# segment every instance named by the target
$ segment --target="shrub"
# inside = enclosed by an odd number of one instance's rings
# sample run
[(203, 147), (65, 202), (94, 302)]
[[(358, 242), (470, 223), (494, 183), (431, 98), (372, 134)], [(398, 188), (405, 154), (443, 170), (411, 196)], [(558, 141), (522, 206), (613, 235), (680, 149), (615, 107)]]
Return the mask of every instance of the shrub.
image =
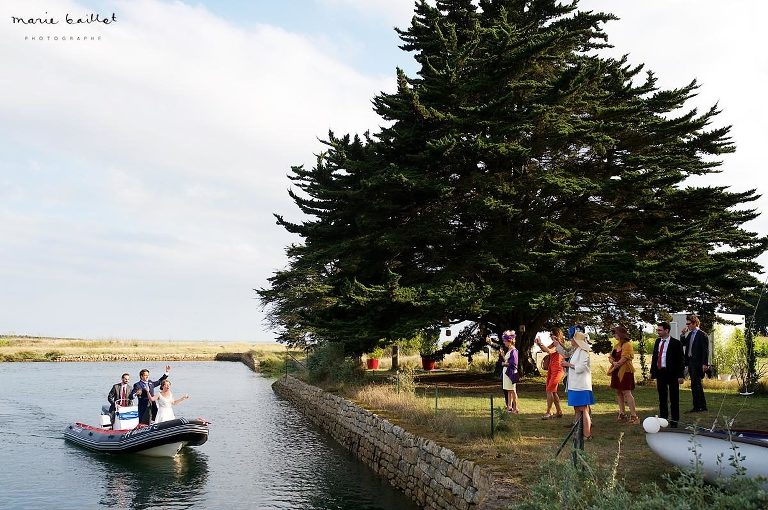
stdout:
[(285, 373), (285, 360), (273, 355), (268, 355), (259, 359), (259, 372), (268, 376), (278, 376)]
[(740, 353), (745, 347), (743, 331), (736, 329), (727, 341), (716, 341), (714, 347), (712, 355), (712, 361), (716, 369), (717, 373), (723, 375), (732, 374)]
[(468, 367), (467, 359), (459, 353), (451, 353), (450, 355), (446, 356), (440, 364), (440, 367), (446, 369), (446, 368), (461, 369), (467, 369)]
[(335, 342), (328, 342), (319, 346), (308, 356), (306, 365), (310, 382), (340, 382), (353, 383), (362, 381), (365, 377), (365, 371), (361, 364), (359, 359), (353, 359), (345, 356), (343, 343)]
[(768, 358), (768, 337), (754, 337), (754, 346), (755, 352), (758, 357)]
[(741, 476), (734, 476), (720, 486), (710, 485), (703, 480), (701, 473), (686, 471), (664, 476), (661, 488), (654, 484), (644, 485), (638, 493), (630, 493), (616, 477), (616, 471), (620, 458), (620, 452), (609, 468), (599, 465), (592, 457), (579, 450), (576, 468), (570, 461), (550, 460), (544, 462), (540, 470), (542, 476), (533, 484), (530, 498), (509, 507), (516, 510), (543, 510), (553, 508), (567, 508), (573, 510), (651, 510), (660, 508), (689, 509), (711, 508), (724, 509), (757, 510), (768, 508), (768, 493), (761, 486), (759, 481)]
[(15, 353), (13, 361), (35, 361), (41, 359), (41, 355), (35, 353), (30, 351), (22, 351)]
[(409, 364), (403, 364), (394, 375), (389, 378), (395, 389), (396, 393), (408, 393), (413, 394), (415, 391), (415, 372), (416, 370), (415, 365)]
[(64, 353), (60, 351), (50, 351), (46, 353), (45, 353), (44, 357), (49, 360), (55, 360), (64, 356)]
[(492, 373), (495, 368), (495, 360), (479, 359), (475, 358), (472, 362), (468, 367), (469, 372)]

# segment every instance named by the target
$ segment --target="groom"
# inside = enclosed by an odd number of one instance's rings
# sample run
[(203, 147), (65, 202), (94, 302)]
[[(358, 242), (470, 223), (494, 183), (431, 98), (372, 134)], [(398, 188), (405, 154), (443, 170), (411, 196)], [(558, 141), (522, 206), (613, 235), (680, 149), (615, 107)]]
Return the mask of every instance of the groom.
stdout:
[(171, 369), (171, 365), (166, 365), (164, 374), (161, 378), (154, 382), (149, 380), (149, 370), (143, 368), (138, 375), (140, 379), (133, 387), (133, 392), (138, 398), (138, 403), (139, 423), (149, 425), (150, 421), (154, 419), (157, 413), (157, 407), (155, 403), (151, 401), (150, 397), (154, 397), (154, 388), (167, 378)]

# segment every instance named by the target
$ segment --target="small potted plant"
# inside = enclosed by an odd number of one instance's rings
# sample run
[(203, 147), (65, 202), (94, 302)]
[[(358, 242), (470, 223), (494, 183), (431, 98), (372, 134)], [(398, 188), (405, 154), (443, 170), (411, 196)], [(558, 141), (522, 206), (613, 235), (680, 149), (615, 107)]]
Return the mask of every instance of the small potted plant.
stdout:
[(425, 332), (420, 334), (420, 343), (419, 352), (421, 356), (422, 366), (423, 369), (429, 371), (435, 369), (435, 364), (437, 360), (435, 354), (438, 349), (438, 336)]
[(384, 349), (380, 348), (381, 347), (376, 347), (368, 353), (367, 362), (366, 360), (368, 370), (373, 370), (378, 369), (379, 361), (384, 354)]

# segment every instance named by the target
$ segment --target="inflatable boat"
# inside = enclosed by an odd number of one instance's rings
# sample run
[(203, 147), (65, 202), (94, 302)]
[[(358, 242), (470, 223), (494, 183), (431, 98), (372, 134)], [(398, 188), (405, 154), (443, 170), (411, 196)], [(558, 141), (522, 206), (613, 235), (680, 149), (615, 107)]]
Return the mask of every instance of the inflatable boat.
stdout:
[(67, 427), (64, 432), (65, 439), (89, 450), (108, 453), (135, 453), (148, 456), (161, 457), (174, 457), (184, 445), (197, 446), (204, 444), (208, 440), (209, 423), (201, 418), (192, 419), (182, 418), (146, 425), (138, 424), (138, 411), (136, 406), (120, 407), (116, 410), (114, 427), (110, 429), (110, 417), (107, 408), (106, 417), (103, 409), (101, 419), (102, 427), (96, 427), (77, 422)]
[(762, 479), (762, 486), (768, 490), (768, 432), (736, 429), (726, 430), (696, 430), (668, 428), (668, 421), (662, 418), (648, 417), (643, 422), (647, 443), (652, 451), (667, 461), (683, 469), (698, 467), (707, 481), (715, 483), (738, 473), (742, 473), (749, 477)]

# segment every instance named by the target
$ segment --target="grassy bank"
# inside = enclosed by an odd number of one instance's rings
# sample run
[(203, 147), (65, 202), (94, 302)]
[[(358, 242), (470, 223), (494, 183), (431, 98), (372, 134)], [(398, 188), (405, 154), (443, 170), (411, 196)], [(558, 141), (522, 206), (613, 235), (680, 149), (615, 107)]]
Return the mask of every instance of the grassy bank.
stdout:
[(275, 356), (285, 350), (283, 346), (271, 343), (222, 342), (208, 341), (190, 342), (112, 339), (92, 340), (11, 336), (0, 336), (0, 361), (10, 362), (21, 361), (101, 361), (114, 359), (131, 360), (214, 360), (217, 354), (254, 351), (255, 357), (260, 358)]
[[(573, 410), (563, 403), (564, 418), (541, 420), (546, 408), (543, 377), (526, 377), (518, 386), (521, 414), (515, 415), (502, 412), (503, 398), (499, 382), (491, 375), (459, 369), (450, 369), (426, 373), (416, 370), (415, 391), (399, 391), (392, 379), (392, 374), (385, 371), (368, 372), (365, 385), (329, 387), (412, 432), (432, 439), (452, 449), (459, 455), (479, 462), (489, 467), (513, 487), (521, 487), (520, 497), (524, 497), (525, 489), (541, 476), (540, 462), (553, 456), (568, 433)], [(663, 475), (675, 469), (651, 452), (646, 443), (642, 426), (616, 422), (617, 408), (614, 391), (610, 389), (605, 356), (593, 356), (593, 387), (597, 403), (593, 408), (593, 440), (587, 443), (586, 450), (602, 463), (610, 465), (617, 456), (619, 437), (623, 435), (617, 475), (631, 490), (638, 490), (643, 482), (660, 482)], [(722, 425), (723, 417), (736, 418), (735, 427), (767, 429), (766, 415), (768, 400), (765, 396), (739, 397), (736, 383), (706, 380), (705, 387), (709, 412), (689, 414), (683, 412), (693, 407), (689, 382), (681, 388), (681, 421), (710, 427), (716, 419)], [(655, 384), (638, 385), (634, 393), (640, 418), (657, 414), (658, 402)], [(494, 396), (494, 417), (495, 433), (491, 435), (491, 395)], [(560, 456), (567, 459), (570, 443)], [(461, 362), (454, 360), (447, 364), (454, 367)], [(561, 389), (560, 394), (564, 401), (565, 391)]]

